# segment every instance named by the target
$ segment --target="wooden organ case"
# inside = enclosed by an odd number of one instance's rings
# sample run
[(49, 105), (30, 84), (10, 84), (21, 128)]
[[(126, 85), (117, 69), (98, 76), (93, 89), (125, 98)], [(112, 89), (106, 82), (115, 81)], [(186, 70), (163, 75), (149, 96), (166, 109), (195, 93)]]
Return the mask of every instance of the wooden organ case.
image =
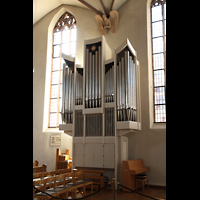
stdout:
[[(128, 135), (141, 130), (141, 116), (140, 93), (140, 68), (136, 52), (127, 38), (118, 48), (113, 51), (114, 57), (112, 57), (112, 52), (107, 44), (104, 36), (93, 39), (84, 41), (84, 57), (83, 66), (75, 64), (75, 58), (62, 54), (66, 64), (63, 66), (65, 73), (62, 77), (66, 80), (63, 83), (63, 94), (61, 115), (63, 120), (59, 127), (60, 130), (64, 130), (65, 133), (73, 137), (72, 156), (72, 168), (91, 169), (105, 170), (104, 174), (111, 180), (114, 176), (117, 181), (122, 182), (122, 160), (128, 160)], [(73, 92), (73, 97), (68, 94)], [(69, 99), (67, 99), (67, 94)]]

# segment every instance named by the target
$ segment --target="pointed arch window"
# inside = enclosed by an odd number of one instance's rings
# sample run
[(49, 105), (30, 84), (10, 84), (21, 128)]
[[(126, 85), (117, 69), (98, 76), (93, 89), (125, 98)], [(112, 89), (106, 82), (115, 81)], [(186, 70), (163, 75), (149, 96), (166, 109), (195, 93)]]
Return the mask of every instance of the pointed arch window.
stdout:
[(74, 16), (67, 12), (65, 12), (59, 19), (56, 24), (53, 30), (53, 36), (52, 57), (51, 79), (50, 94), (49, 120), (48, 127), (50, 128), (54, 128), (59, 127), (59, 124), (61, 124), (61, 116), (60, 114), (62, 98), (62, 76), (63, 64), (64, 62), (62, 58), (62, 53), (75, 57), (76, 49), (76, 20)]
[(153, 0), (151, 3), (151, 22), (152, 44), (152, 52), (153, 80), (153, 86), (154, 109), (154, 122), (157, 123), (162, 122), (166, 122), (166, 0)]

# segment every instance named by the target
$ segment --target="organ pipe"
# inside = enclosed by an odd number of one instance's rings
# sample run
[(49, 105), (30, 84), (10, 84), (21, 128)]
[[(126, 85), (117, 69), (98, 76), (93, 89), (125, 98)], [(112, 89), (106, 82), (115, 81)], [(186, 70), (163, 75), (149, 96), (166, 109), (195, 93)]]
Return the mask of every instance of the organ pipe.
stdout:
[(121, 53), (118, 58), (119, 62), (118, 63), (116, 73), (117, 71), (117, 121), (136, 121), (136, 80), (135, 75), (136, 77), (135, 68), (135, 61), (133, 57), (128, 50), (125, 50), (123, 55), (123, 57)]
[(76, 98), (75, 105), (81, 105), (84, 103), (82, 102), (83, 96), (83, 69), (81, 68), (77, 68), (76, 79), (76, 93), (75, 100)]
[(62, 118), (62, 122), (67, 123), (73, 123), (73, 92), (74, 74), (68, 65), (64, 64), (63, 67), (63, 79), (62, 96), (62, 104), (61, 113), (60, 111)]
[(101, 107), (101, 83), (102, 85), (101, 76), (101, 46), (98, 46), (95, 51), (90, 51), (91, 45), (87, 45), (86, 51), (85, 62), (85, 104), (85, 108), (94, 108)]
[(106, 65), (105, 66), (105, 102), (114, 102), (114, 66), (113, 64), (115, 63), (110, 63)]

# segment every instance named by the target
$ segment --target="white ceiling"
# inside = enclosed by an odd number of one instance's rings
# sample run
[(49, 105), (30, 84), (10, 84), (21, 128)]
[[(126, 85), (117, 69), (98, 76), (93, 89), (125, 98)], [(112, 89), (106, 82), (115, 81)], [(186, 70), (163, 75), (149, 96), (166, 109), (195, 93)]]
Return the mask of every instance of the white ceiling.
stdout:
[[(90, 9), (84, 5), (77, 0), (33, 0), (33, 25), (39, 21), (40, 19), (53, 10), (59, 6), (63, 4), (76, 6), (88, 9)], [(91, 5), (101, 12), (104, 13), (101, 5), (99, 0), (86, 0), (84, 1), (88, 3)], [(117, 10), (128, 0), (116, 0), (114, 1), (113, 10)], [(112, 2), (112, 0), (102, 0), (107, 11), (109, 10)], [(96, 14), (95, 12), (94, 14)]]

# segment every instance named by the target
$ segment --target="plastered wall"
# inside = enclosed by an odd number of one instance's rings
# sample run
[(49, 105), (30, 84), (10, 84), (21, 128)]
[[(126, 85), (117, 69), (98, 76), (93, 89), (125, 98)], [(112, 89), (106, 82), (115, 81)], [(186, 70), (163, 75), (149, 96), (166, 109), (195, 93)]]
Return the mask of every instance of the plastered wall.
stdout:
[[(137, 53), (141, 69), (141, 87), (142, 131), (134, 133), (130, 133), (128, 137), (128, 158), (133, 159), (142, 158), (145, 166), (149, 166), (150, 170), (148, 173), (149, 179), (149, 184), (166, 186), (166, 129), (161, 128), (153, 129), (151, 128), (150, 119), (153, 114), (149, 112), (151, 107), (152, 98), (148, 99), (151, 94), (151, 63), (149, 42), (150, 38), (148, 24), (149, 26), (149, 16), (147, 12), (149, 8), (150, 0), (129, 0), (118, 10), (119, 14), (119, 20), (117, 32), (114, 35), (109, 32), (105, 36), (107, 42), (113, 54), (115, 48), (119, 46), (127, 37), (133, 46)], [(60, 131), (47, 129), (48, 119), (49, 96), (51, 64), (52, 44), (52, 31), (56, 22), (63, 13), (67, 11), (74, 15), (77, 21), (77, 34), (76, 57), (76, 64), (82, 64), (83, 60), (83, 49), (84, 39), (92, 39), (100, 36), (96, 22), (94, 17), (95, 13), (87, 9), (79, 8), (74, 6), (62, 5), (49, 13), (33, 26), (33, 64), (35, 68), (35, 72), (33, 74), (33, 161), (38, 160), (41, 164), (46, 163), (48, 171), (55, 169), (56, 151), (56, 147), (50, 146), (50, 135), (53, 133), (57, 133)], [(72, 138), (61, 131), (61, 142), (60, 150), (64, 153), (66, 148), (70, 150), (70, 156), (72, 156)]]

